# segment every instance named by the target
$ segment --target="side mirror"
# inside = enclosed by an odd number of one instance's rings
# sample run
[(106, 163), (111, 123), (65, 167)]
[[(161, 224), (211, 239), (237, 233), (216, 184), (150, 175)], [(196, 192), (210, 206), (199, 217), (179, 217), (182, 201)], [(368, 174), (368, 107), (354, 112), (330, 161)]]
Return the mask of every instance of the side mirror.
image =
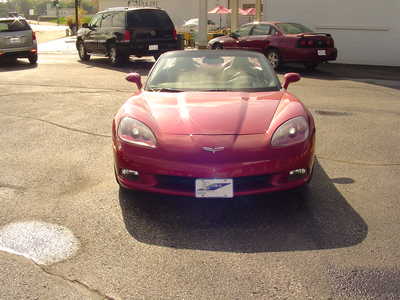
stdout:
[(299, 81), (301, 77), (300, 76), (298, 73), (286, 73), (284, 76), (284, 81), (283, 88), (286, 89), (288, 88), (289, 84), (295, 82)]
[(127, 81), (132, 82), (136, 84), (138, 89), (140, 90), (143, 86), (141, 81), (141, 77), (140, 74), (136, 73), (129, 73), (125, 78)]
[(89, 28), (89, 27), (88, 23), (83, 23), (81, 27), (84, 28)]

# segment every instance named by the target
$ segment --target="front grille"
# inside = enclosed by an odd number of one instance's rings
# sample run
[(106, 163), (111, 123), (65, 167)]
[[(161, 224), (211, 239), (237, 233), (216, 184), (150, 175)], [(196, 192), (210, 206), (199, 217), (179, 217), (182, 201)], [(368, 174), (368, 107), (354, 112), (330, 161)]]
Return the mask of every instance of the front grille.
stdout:
[[(195, 192), (195, 182), (196, 178), (188, 177), (176, 176), (160, 175), (156, 176), (158, 182), (157, 187), (163, 189), (184, 191), (187, 192)], [(246, 176), (233, 178), (234, 187), (234, 191), (237, 192), (247, 191), (259, 189), (264, 188), (271, 186), (269, 180), (270, 182), (270, 175), (258, 175), (256, 176)]]

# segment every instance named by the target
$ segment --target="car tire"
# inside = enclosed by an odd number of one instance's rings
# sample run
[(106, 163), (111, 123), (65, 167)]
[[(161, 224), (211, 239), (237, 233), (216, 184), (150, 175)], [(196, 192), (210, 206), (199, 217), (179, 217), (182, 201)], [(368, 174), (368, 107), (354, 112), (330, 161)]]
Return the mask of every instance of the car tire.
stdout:
[(84, 44), (83, 41), (79, 41), (78, 44), (77, 49), (78, 47), (78, 54), (80, 58), (80, 60), (84, 61), (88, 61), (90, 59), (90, 55), (88, 54)]
[(108, 48), (108, 54), (111, 65), (115, 66), (119, 66), (121, 65), (128, 60), (128, 56), (124, 55), (121, 54), (119, 50), (115, 44), (110, 44)]
[(266, 56), (274, 70), (276, 70), (281, 66), (282, 62), (280, 55), (277, 49), (270, 49), (266, 51)]
[(306, 70), (311, 71), (313, 71), (318, 67), (319, 63), (304, 63), (304, 65), (306, 69)]
[(30, 64), (33, 65), (37, 64), (38, 56), (37, 54), (33, 54), (29, 56), (28, 59)]
[(219, 43), (215, 43), (212, 47), (213, 49), (218, 50), (222, 50), (223, 49), (223, 45)]

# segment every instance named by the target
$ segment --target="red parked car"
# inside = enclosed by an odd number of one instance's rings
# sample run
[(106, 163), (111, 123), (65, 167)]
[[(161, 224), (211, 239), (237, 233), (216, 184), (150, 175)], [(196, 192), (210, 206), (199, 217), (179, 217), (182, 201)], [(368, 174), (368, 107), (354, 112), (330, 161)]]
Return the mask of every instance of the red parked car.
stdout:
[(292, 189), (306, 185), (311, 180), (314, 161), (315, 127), (312, 115), (300, 101), (286, 90), (289, 83), (300, 80), (298, 73), (286, 73), (283, 88), (264, 55), (248, 51), (203, 51), (176, 51), (163, 54), (152, 68), (146, 84), (142, 86), (140, 75), (136, 73), (129, 74), (126, 79), (137, 84), (139, 91), (123, 105), (113, 120), (112, 132), (116, 179), (123, 188), (202, 198), (227, 197)]
[(283, 64), (291, 62), (302, 63), (309, 69), (314, 69), (322, 62), (332, 61), (337, 59), (337, 50), (334, 46), (334, 41), (330, 34), (320, 33), (316, 33), (303, 25), (295, 23), (269, 22), (258, 22), (243, 25), (236, 31), (229, 35), (215, 38), (209, 41), (209, 49), (239, 49), (257, 51), (265, 54), (272, 66), (276, 69)]

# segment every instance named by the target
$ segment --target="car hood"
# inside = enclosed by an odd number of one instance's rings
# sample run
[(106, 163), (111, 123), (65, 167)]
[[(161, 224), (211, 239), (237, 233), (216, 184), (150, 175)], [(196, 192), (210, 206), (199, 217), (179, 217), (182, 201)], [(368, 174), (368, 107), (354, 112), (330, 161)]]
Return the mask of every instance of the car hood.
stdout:
[(234, 92), (230, 93), (220, 92), (203, 92), (159, 93), (145, 92), (130, 100), (130, 113), (137, 117), (154, 129), (163, 134), (186, 135), (228, 135), (251, 134), (262, 134), (266, 132), (272, 120), (283, 94), (284, 93), (280, 92), (252, 93), (246, 93)]

